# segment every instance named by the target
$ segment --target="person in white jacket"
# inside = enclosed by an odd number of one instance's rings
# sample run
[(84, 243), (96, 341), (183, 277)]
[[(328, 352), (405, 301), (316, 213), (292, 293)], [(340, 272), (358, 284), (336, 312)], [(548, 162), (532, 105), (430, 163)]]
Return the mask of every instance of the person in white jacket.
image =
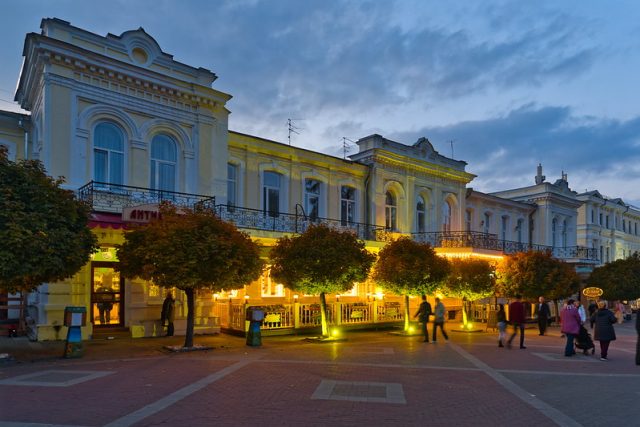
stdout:
[(586, 320), (587, 319), (586, 312), (583, 305), (581, 304), (579, 300), (575, 300), (574, 303), (575, 307), (578, 309), (579, 317), (580, 315), (581, 324), (585, 324), (584, 323)]

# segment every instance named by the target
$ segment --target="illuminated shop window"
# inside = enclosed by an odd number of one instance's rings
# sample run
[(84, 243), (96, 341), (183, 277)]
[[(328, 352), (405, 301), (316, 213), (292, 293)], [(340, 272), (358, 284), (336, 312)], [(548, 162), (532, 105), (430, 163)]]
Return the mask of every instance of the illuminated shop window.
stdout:
[(281, 297), (285, 296), (284, 285), (276, 283), (271, 278), (270, 274), (270, 270), (271, 269), (267, 268), (260, 278), (261, 290), (261, 297)]

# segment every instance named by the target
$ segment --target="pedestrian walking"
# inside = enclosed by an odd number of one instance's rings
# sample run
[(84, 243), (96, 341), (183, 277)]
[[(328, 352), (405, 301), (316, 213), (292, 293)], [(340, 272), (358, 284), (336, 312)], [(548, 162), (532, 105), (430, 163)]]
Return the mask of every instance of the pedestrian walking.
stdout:
[(496, 317), (497, 325), (499, 333), (498, 347), (504, 347), (504, 340), (506, 336), (506, 330), (507, 322), (506, 313), (504, 308), (504, 304), (499, 304), (499, 308)]
[(422, 302), (420, 305), (418, 310), (414, 316), (414, 318), (418, 317), (418, 319), (421, 325), (424, 338), (423, 342), (429, 342), (428, 328), (427, 328), (429, 317), (432, 313), (431, 305), (427, 300), (426, 295), (422, 295)]
[(591, 300), (588, 306), (588, 315), (590, 322), (590, 326), (592, 330), (594, 327), (595, 320), (591, 320), (593, 316), (597, 310), (597, 303), (593, 300)]
[(607, 309), (607, 305), (606, 301), (598, 301), (598, 309), (593, 316), (595, 322), (594, 339), (600, 342), (601, 355), (600, 360), (606, 361), (608, 357), (608, 350), (610, 342), (617, 339), (613, 325), (618, 321), (612, 311)]
[(161, 314), (161, 320), (162, 326), (167, 326), (167, 332), (166, 336), (173, 336), (174, 334), (175, 305), (175, 300), (172, 295), (171, 291), (169, 291), (163, 303)]
[(515, 297), (515, 301), (511, 302), (509, 306), (509, 320), (513, 327), (513, 332), (509, 339), (507, 343), (507, 347), (511, 349), (511, 344), (513, 340), (517, 334), (519, 329), (520, 335), (520, 349), (527, 349), (524, 345), (525, 320), (525, 309), (524, 305), (521, 300), (521, 295), (516, 293)]
[(537, 316), (538, 321), (539, 335), (542, 336), (544, 335), (548, 326), (550, 314), (550, 309), (543, 296), (539, 296), (539, 301), (535, 309), (535, 313)]
[(636, 311), (636, 324), (635, 324), (637, 335), (638, 335), (636, 349), (636, 360), (635, 358), (636, 365), (640, 365), (640, 311)]
[(581, 322), (580, 315), (573, 299), (569, 299), (566, 306), (562, 310), (560, 314), (561, 320), (561, 332), (565, 334), (566, 342), (564, 353), (565, 357), (570, 357), (576, 354), (574, 347), (574, 341), (580, 331)]
[(581, 325), (582, 323), (583, 325), (587, 318), (586, 312), (583, 306), (580, 302), (579, 300), (575, 300), (574, 303), (575, 308), (579, 311), (578, 312), (580, 319)]
[(441, 302), (440, 298), (436, 297), (435, 300), (436, 303), (434, 313), (434, 320), (432, 337), (433, 341), (431, 342), (436, 343), (437, 339), (436, 332), (438, 327), (439, 327), (444, 338), (448, 341), (448, 336), (444, 328), (445, 318), (445, 305)]

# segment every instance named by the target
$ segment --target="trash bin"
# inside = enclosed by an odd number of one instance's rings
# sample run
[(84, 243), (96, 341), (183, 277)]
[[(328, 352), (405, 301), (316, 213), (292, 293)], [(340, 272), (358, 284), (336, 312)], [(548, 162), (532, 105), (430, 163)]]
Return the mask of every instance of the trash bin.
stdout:
[(75, 307), (70, 306), (65, 307), (64, 316), (64, 326), (67, 326), (67, 337), (65, 345), (64, 358), (78, 358), (83, 356), (83, 351), (81, 327), (86, 325), (86, 307)]
[(246, 320), (249, 321), (249, 327), (246, 334), (246, 345), (251, 346), (261, 346), (261, 332), (260, 327), (265, 318), (264, 311), (261, 307), (248, 307), (246, 311)]

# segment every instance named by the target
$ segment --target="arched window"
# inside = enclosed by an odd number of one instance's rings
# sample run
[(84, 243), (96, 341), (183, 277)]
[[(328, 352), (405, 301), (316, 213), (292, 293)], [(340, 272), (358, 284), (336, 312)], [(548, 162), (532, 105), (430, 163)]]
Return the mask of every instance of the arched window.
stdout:
[(94, 177), (94, 181), (102, 183), (115, 184), (124, 184), (124, 137), (123, 133), (118, 126), (110, 122), (102, 122), (95, 127), (93, 143)]
[(275, 172), (269, 171), (265, 171), (263, 177), (263, 212), (273, 217), (277, 217), (279, 213), (281, 183), (281, 175)]
[(151, 144), (151, 189), (167, 191), (176, 191), (177, 157), (177, 151), (176, 144), (172, 138), (163, 134), (159, 134), (154, 137)]
[(392, 231), (397, 231), (397, 207), (396, 200), (394, 196), (391, 192), (387, 191), (385, 197), (385, 229)]
[(452, 211), (450, 203), (446, 200), (443, 204), (442, 211), (442, 216), (443, 214), (442, 220), (443, 232), (450, 232), (451, 230)]
[(416, 231), (421, 233), (426, 231), (426, 206), (424, 198), (418, 195), (416, 203)]

